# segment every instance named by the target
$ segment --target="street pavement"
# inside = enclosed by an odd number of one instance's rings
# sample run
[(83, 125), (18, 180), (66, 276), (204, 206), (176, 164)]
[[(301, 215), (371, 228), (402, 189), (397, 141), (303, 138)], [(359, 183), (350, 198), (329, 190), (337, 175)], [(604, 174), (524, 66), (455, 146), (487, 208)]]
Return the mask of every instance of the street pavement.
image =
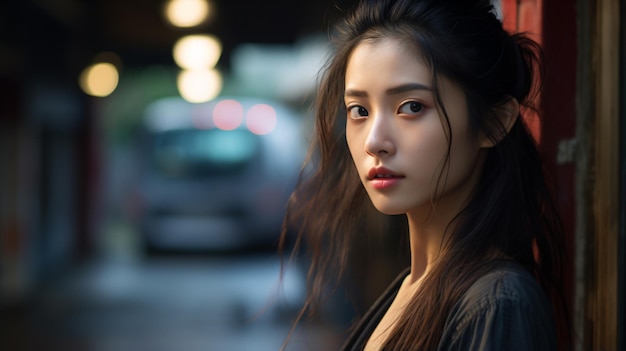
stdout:
[[(0, 318), (0, 349), (14, 351), (198, 351), (250, 351), (279, 350), (290, 329), (290, 323), (304, 297), (305, 282), (302, 268), (288, 267), (279, 285), (280, 261), (274, 253), (257, 253), (252, 255), (163, 255), (159, 256), (125, 255), (105, 255), (72, 268), (46, 285), (25, 304), (2, 311)], [(336, 350), (340, 344), (341, 334), (336, 328), (324, 323), (312, 323), (299, 326), (293, 334), (286, 350)]]

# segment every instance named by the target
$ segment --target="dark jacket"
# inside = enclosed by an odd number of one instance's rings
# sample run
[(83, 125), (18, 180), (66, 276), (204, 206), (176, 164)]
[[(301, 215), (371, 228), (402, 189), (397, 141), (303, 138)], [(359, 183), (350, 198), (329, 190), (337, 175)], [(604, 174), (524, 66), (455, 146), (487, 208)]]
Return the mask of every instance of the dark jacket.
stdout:
[[(471, 350), (502, 350), (539, 351), (556, 349), (556, 332), (554, 318), (551, 307), (544, 293), (532, 275), (518, 264), (511, 261), (503, 261), (502, 266), (478, 279), (453, 307), (447, 318), (438, 348), (439, 351), (450, 350), (466, 351)], [(373, 331), (391, 304), (409, 270), (407, 269), (398, 277), (374, 304), (355, 328), (343, 347), (344, 351), (362, 350)]]

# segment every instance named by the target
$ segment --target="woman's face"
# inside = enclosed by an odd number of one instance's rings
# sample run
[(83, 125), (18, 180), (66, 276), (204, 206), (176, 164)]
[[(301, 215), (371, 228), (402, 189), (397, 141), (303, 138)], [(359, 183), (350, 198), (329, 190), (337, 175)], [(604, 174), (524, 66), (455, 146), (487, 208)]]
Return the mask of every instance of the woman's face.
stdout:
[[(441, 96), (449, 118), (451, 133), (447, 133), (443, 125), (445, 118), (435, 103), (430, 68), (421, 61), (417, 52), (395, 39), (384, 39), (375, 41), (364, 41), (356, 47), (349, 59), (345, 78), (346, 136), (349, 149), (361, 180), (374, 206), (380, 211), (387, 214), (413, 213), (419, 215), (431, 209), (431, 201), (436, 193), (435, 213), (447, 212), (455, 216), (470, 196), (479, 176), (483, 158), (479, 138), (473, 138), (470, 130), (465, 96), (461, 89), (444, 77), (438, 80)], [(444, 164), (448, 153), (448, 135), (452, 136), (448, 167)]]

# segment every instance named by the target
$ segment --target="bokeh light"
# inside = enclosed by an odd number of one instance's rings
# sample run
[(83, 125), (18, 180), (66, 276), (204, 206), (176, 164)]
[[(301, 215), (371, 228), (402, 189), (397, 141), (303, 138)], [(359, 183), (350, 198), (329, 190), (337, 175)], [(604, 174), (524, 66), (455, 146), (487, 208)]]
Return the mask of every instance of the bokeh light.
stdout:
[(221, 74), (216, 69), (209, 69), (205, 70), (184, 70), (179, 73), (177, 84), (179, 92), (184, 99), (190, 102), (195, 103), (207, 102), (218, 96), (222, 88), (223, 82)]
[(276, 126), (277, 122), (277, 114), (275, 110), (272, 106), (265, 104), (257, 104), (250, 108), (246, 115), (246, 125), (249, 130), (253, 133), (259, 135), (263, 135), (268, 134), (272, 132)]
[(204, 22), (209, 16), (211, 9), (210, 3), (205, 0), (169, 0), (165, 6), (165, 17), (173, 26), (184, 28), (194, 27)]
[(216, 127), (223, 130), (232, 130), (236, 129), (241, 126), (244, 118), (244, 110), (242, 104), (235, 100), (229, 99), (221, 101), (215, 105), (213, 112), (213, 121)]
[(105, 97), (110, 95), (117, 87), (119, 80), (119, 74), (117, 68), (112, 63), (102, 62), (87, 66), (82, 72), (79, 79), (79, 85), (84, 92), (89, 95), (99, 97)]
[(183, 37), (176, 42), (173, 49), (173, 57), (178, 66), (184, 69), (201, 69), (212, 68), (217, 64), (222, 52), (222, 45), (219, 39), (212, 35), (189, 35)]

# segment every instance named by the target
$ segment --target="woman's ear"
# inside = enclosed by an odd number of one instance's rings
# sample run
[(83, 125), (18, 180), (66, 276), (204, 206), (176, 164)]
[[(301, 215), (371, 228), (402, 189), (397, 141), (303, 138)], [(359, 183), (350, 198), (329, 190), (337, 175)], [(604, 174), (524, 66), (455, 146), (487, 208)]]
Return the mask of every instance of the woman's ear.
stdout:
[(486, 127), (489, 131), (489, 135), (485, 134), (485, 132), (480, 132), (480, 148), (490, 148), (498, 144), (500, 141), (506, 137), (519, 116), (519, 103), (516, 98), (510, 97), (505, 103), (493, 109), (491, 113), (495, 120), (487, 121)]

